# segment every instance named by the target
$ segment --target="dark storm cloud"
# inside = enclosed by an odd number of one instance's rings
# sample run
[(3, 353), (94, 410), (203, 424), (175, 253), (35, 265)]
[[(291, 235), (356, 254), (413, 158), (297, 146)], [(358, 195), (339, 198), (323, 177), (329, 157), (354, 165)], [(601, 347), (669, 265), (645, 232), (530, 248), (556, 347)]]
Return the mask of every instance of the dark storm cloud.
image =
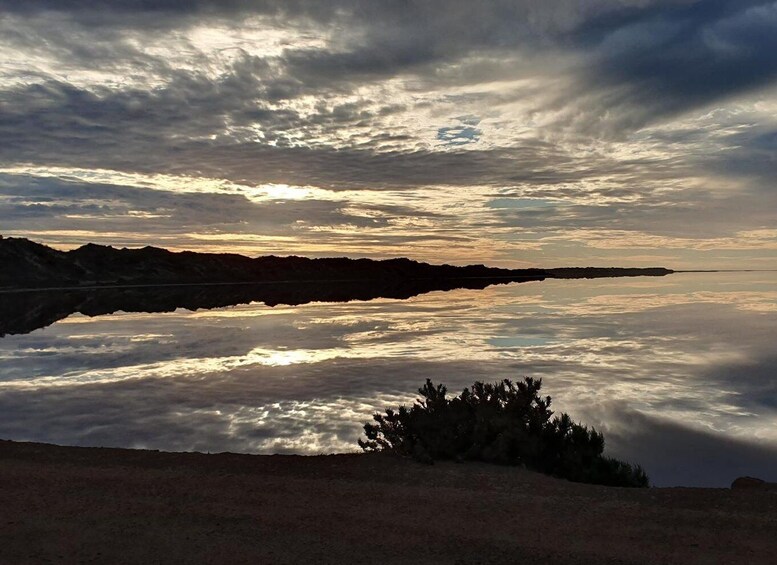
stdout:
[(257, 1), (249, 0), (156, 0), (152, 1), (144, 0), (1, 0), (0, 7), (3, 11), (28, 17), (42, 14), (67, 14), (73, 23), (89, 26), (98, 25), (114, 28), (164, 29), (185, 24), (193, 18), (206, 18), (236, 16), (249, 13), (253, 14), (270, 15), (285, 13), (305, 14), (310, 13), (324, 19), (328, 10), (323, 6), (316, 11), (314, 2), (302, 2), (278, 0)]
[(88, 25), (92, 33), (101, 34), (100, 26), (119, 25), (145, 32), (162, 22), (186, 26), (197, 18), (271, 16), (281, 26), (301, 19), (324, 27), (336, 23), (349, 26), (342, 38), (346, 50), (339, 52), (290, 50), (287, 60), (291, 75), (308, 81), (355, 78), (372, 74), (391, 75), (424, 62), (454, 60), (467, 52), (510, 47), (535, 51), (545, 49), (569, 50), (592, 55), (595, 77), (611, 83), (630, 85), (630, 95), (646, 103), (659, 97), (669, 110), (704, 103), (716, 98), (772, 81), (777, 71), (775, 60), (770, 56), (776, 44), (777, 7), (771, 2), (752, 0), (663, 1), (643, 2), (620, 0), (590, 2), (583, 6), (576, 2), (497, 1), (485, 3), (459, 1), (366, 3), (354, 1), (321, 2), (307, 1), (203, 1), (199, 2), (91, 1), (58, 2), (45, 0), (0, 2), (5, 10), (27, 16), (52, 12), (68, 15), (73, 23)]
[[(515, 34), (515, 23), (525, 19), (529, 24), (546, 29), (570, 29), (588, 16), (622, 11), (630, 6), (645, 5), (641, 0), (595, 0), (582, 7), (578, 2), (567, 0), (545, 3), (534, 0), (497, 0), (486, 3), (474, 3), (467, 0), (435, 0), (423, 2), (400, 0), (385, 2), (362, 2), (358, 0), (329, 0), (325, 2), (314, 0), (194, 0), (190, 1), (162, 0), (152, 2), (144, 0), (1, 0), (0, 5), (6, 12), (33, 15), (43, 12), (69, 13), (75, 21), (93, 22), (97, 19), (118, 24), (137, 25), (138, 21), (130, 18), (135, 14), (162, 21), (193, 16), (202, 17), (231, 17), (251, 15), (271, 15), (289, 19), (304, 18), (323, 23), (339, 20), (358, 21), (376, 28), (382, 23), (417, 28), (432, 26), (460, 30), (470, 37), (487, 37), (498, 35), (491, 40), (503, 42)], [(473, 25), (478, 19), (488, 22), (489, 26)], [(648, 4), (672, 4), (673, 0), (646, 3)]]
[(669, 10), (656, 12), (622, 27), (605, 31), (594, 51), (596, 61), (590, 83), (594, 89), (599, 81), (609, 86), (627, 85), (628, 89), (616, 100), (631, 106), (642, 107), (643, 119), (653, 119), (657, 115), (673, 113), (706, 105), (716, 100), (772, 83), (777, 76), (777, 60), (772, 55), (777, 49), (777, 4), (770, 2), (719, 1), (697, 2)]
[[(777, 129), (771, 124), (766, 126), (751, 123), (746, 130), (730, 134), (724, 139), (729, 148), (709, 163), (717, 175), (726, 178), (751, 179), (751, 183), (756, 191), (766, 198), (774, 197), (777, 177)], [(775, 206), (763, 206), (772, 210), (777, 210)], [(771, 221), (768, 225), (773, 225), (777, 222)]]

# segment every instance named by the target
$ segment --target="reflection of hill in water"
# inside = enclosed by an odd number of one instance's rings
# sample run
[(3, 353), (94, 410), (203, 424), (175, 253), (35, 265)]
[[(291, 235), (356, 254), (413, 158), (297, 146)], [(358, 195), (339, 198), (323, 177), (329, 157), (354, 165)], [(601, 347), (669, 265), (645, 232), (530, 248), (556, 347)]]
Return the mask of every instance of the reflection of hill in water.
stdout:
[(406, 299), (424, 293), (457, 289), (482, 289), (494, 284), (543, 280), (542, 276), (534, 277), (389, 281), (348, 281), (305, 283), (238, 284), (136, 287), (0, 293), (0, 336), (8, 334), (24, 334), (52, 324), (75, 313), (91, 316), (105, 315), (119, 311), (132, 312), (171, 312), (178, 308), (193, 310), (214, 308), (258, 302), (271, 306), (282, 304), (297, 305), (313, 302), (344, 302), (356, 300), (366, 301), (378, 298)]
[(0, 287), (11, 292), (0, 292), (0, 335), (26, 333), (51, 324), (76, 312), (92, 316), (120, 311), (137, 312), (164, 312), (183, 307), (188, 309), (213, 308), (260, 301), (270, 306), (283, 303), (293, 305), (316, 301), (368, 300), (381, 297), (402, 299), (432, 291), (459, 288), (481, 289), (492, 284), (553, 278), (591, 278), (621, 276), (664, 276), (672, 271), (662, 268), (607, 268), (509, 269), (472, 265), (465, 266), (433, 265), (402, 258), (382, 260), (340, 258), (266, 257), (251, 258), (233, 254), (174, 252), (159, 248), (125, 249), (89, 244), (66, 253), (22, 238), (0, 237)]

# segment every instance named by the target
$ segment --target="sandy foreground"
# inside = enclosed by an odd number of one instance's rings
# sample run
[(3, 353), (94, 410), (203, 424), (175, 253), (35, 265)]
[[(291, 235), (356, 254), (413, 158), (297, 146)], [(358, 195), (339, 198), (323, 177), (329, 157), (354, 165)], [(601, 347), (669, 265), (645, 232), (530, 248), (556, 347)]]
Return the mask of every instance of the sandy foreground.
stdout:
[(280, 456), (180, 453), (98, 448), (79, 448), (0, 441), (0, 564), (51, 563), (528, 563), (700, 563), (777, 564), (777, 492), (760, 489), (624, 489), (575, 484), (522, 470), (479, 464), (438, 464), (430, 466), (382, 455)]

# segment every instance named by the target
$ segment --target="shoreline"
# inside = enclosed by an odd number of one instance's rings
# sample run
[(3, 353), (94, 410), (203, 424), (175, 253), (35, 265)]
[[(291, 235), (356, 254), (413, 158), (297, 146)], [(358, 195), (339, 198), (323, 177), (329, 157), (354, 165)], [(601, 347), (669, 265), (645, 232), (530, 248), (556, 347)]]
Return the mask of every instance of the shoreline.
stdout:
[(180, 453), (113, 448), (71, 447), (0, 440), (0, 518), (3, 528), (0, 562), (185, 563), (352, 563), (605, 563), (724, 562), (771, 563), (777, 547), (777, 491), (752, 489), (669, 488), (627, 489), (567, 482), (526, 470), (478, 463), (438, 463), (432, 466), (381, 454), (351, 454), (311, 456)]

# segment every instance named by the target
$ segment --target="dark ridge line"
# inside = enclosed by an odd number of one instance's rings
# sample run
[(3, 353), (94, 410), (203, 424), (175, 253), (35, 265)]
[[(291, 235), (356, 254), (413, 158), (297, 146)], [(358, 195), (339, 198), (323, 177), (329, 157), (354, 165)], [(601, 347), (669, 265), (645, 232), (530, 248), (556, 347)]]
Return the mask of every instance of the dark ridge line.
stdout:
[(490, 267), (482, 264), (466, 265), (432, 264), (407, 258), (379, 259), (338, 257), (320, 258), (266, 256), (252, 257), (231, 253), (174, 252), (156, 247), (126, 248), (89, 244), (65, 252), (22, 238), (4, 238), (0, 236), (0, 290), (23, 289), (49, 289), (53, 291), (82, 288), (142, 288), (146, 286), (271, 283), (280, 285), (303, 282), (316, 282), (322, 284), (380, 285), (390, 281), (448, 286), (453, 281), (521, 281), (551, 278), (596, 278), (650, 276), (664, 276), (673, 272), (663, 267), (596, 267), (510, 268)]

